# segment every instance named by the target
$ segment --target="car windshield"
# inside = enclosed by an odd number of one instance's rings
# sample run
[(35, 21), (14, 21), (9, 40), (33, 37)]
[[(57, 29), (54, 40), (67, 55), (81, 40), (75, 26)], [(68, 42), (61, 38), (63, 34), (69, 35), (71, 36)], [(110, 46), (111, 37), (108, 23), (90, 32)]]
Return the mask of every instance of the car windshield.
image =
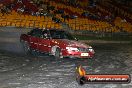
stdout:
[(70, 33), (63, 31), (51, 30), (50, 31), (51, 37), (54, 39), (64, 39), (75, 40), (75, 39)]

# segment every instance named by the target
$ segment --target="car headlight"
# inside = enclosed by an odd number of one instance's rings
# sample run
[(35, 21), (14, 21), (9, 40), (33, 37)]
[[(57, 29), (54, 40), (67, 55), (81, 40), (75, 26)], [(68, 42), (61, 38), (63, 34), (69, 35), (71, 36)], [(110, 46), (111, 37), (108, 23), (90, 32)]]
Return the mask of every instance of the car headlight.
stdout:
[(88, 48), (90, 52), (94, 52), (93, 48), (91, 46)]
[(79, 51), (78, 48), (72, 47), (66, 47), (67, 51)]
[(93, 52), (93, 49), (91, 48), (88, 49), (90, 50), (88, 51)]

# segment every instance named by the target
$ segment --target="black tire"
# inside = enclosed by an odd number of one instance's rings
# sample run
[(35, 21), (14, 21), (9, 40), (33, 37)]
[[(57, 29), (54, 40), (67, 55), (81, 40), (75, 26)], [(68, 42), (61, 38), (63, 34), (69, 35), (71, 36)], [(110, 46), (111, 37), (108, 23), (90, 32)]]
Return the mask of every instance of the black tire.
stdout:
[(60, 55), (61, 52), (59, 48), (56, 48), (55, 54), (55, 58), (58, 59), (62, 58), (61, 53)]
[(26, 55), (27, 55), (31, 54), (31, 50), (28, 43), (26, 42), (21, 42), (23, 47), (24, 53)]

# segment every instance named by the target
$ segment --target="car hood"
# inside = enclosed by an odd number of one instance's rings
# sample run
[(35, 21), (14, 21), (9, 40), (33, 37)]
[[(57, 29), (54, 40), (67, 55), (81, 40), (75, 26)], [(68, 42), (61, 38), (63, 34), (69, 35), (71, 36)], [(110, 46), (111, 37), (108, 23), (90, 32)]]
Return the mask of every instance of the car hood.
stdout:
[(56, 39), (55, 41), (61, 44), (65, 44), (66, 46), (77, 47), (81, 47), (88, 48), (89, 46), (90, 45), (86, 45), (86, 44), (79, 41), (74, 40), (62, 39)]

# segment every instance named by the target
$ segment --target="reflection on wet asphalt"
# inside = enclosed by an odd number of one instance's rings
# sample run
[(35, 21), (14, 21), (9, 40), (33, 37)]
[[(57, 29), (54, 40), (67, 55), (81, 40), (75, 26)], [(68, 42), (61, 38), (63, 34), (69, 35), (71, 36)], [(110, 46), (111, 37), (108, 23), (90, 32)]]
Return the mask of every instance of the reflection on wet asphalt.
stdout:
[(0, 57), (0, 88), (130, 88), (132, 87), (131, 83), (129, 84), (87, 84), (83, 86), (78, 85), (76, 81), (75, 71), (75, 67), (78, 65), (82, 65), (87, 71), (87, 73), (94, 73), (92, 74), (99, 73), (108, 73), (121, 74), (126, 73), (131, 74), (132, 72), (132, 47), (131, 45), (123, 44), (110, 44), (112, 45), (106, 44), (95, 44), (91, 45), (93, 46), (96, 52), (95, 57), (92, 59), (74, 59), (66, 58), (58, 60), (54, 59), (53, 57), (41, 54), (37, 56), (27, 56), (8, 52), (2, 51), (1, 50)]

